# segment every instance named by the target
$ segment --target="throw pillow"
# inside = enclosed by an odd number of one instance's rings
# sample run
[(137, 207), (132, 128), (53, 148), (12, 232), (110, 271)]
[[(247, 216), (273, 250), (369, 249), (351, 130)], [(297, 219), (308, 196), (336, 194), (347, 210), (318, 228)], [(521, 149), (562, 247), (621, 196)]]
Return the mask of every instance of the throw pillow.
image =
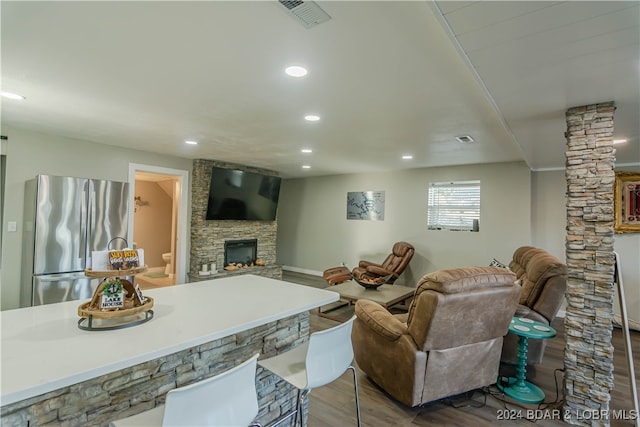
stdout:
[(493, 258), (489, 264), (489, 266), (494, 267), (504, 268), (509, 269), (509, 267), (503, 263)]

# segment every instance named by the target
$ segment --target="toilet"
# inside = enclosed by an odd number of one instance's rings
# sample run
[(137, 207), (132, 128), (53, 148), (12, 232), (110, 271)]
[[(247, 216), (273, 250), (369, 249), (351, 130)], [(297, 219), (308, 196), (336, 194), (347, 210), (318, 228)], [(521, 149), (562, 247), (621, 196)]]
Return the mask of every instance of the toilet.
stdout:
[(168, 253), (163, 253), (162, 256), (163, 261), (166, 263), (165, 270), (164, 274), (171, 275), (171, 269), (172, 257), (172, 253), (170, 252)]

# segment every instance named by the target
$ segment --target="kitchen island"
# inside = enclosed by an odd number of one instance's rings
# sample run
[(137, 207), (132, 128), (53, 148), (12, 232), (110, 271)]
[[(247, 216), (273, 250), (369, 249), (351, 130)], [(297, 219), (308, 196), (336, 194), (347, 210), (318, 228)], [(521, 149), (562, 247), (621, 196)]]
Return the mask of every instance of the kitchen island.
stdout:
[[(292, 348), (308, 339), (309, 329), (309, 310), (339, 300), (337, 293), (252, 275), (239, 276), (150, 290), (144, 294), (154, 298), (154, 318), (146, 323), (129, 328), (105, 331), (83, 331), (78, 328), (77, 308), (82, 300), (0, 312), (2, 333), (1, 364), (1, 425), (41, 425), (49, 423), (71, 425), (106, 425), (109, 421), (153, 408), (164, 401), (164, 396), (171, 389), (218, 374), (260, 351), (262, 357), (269, 357)], [(257, 419), (265, 425), (290, 408), (295, 400), (295, 391), (260, 367), (257, 376), (260, 411)]]

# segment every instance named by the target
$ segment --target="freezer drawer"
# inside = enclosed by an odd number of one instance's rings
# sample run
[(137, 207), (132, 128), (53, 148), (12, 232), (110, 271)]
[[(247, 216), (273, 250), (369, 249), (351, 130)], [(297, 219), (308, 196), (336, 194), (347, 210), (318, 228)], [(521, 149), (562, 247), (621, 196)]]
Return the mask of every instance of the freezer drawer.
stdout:
[(82, 273), (72, 273), (70, 274), (61, 274), (34, 276), (33, 281), (32, 305), (40, 305), (75, 300), (90, 300), (102, 279), (92, 278), (88, 278)]

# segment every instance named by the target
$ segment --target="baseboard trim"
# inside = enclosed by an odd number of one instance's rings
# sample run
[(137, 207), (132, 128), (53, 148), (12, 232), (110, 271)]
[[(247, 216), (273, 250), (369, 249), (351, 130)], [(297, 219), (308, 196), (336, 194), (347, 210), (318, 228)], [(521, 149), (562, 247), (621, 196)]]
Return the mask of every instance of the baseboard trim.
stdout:
[(319, 271), (312, 270), (295, 267), (291, 266), (287, 266), (283, 265), (282, 268), (284, 270), (305, 274), (322, 277), (323, 272)]

